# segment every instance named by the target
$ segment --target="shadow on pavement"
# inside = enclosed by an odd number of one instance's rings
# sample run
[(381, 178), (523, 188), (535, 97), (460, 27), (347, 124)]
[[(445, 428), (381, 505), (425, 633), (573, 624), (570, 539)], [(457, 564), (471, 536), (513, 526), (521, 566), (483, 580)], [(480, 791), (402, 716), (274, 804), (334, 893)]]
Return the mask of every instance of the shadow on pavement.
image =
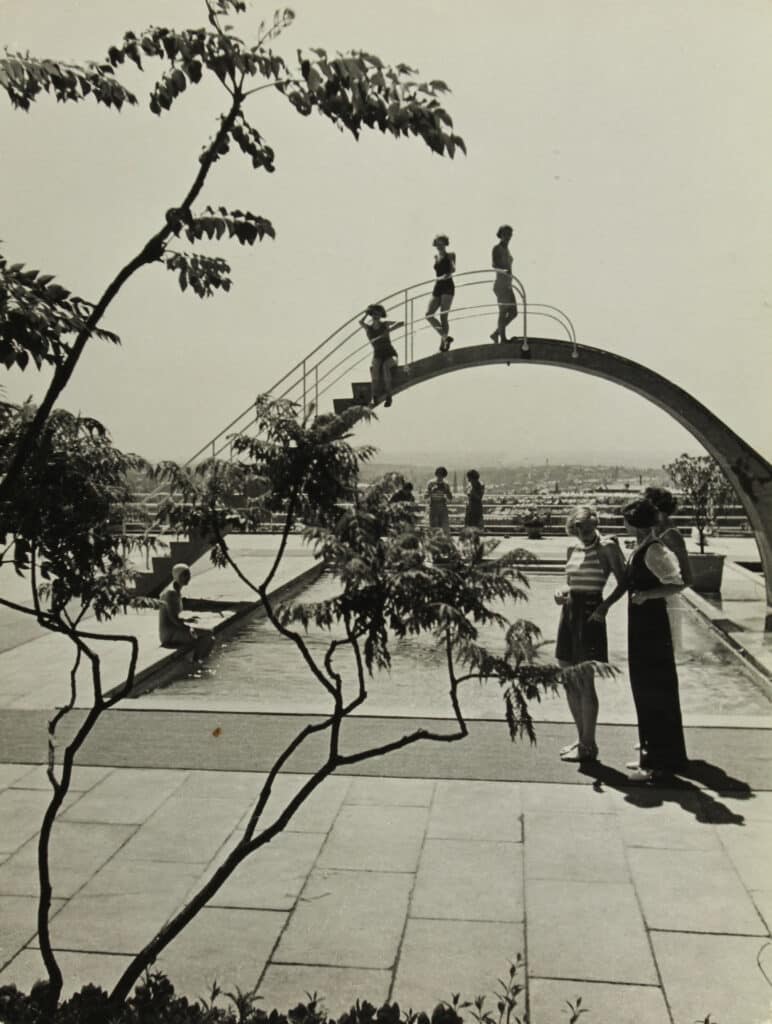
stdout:
[(718, 766), (702, 760), (691, 761), (677, 776), (671, 776), (665, 784), (632, 784), (627, 775), (612, 767), (599, 762), (580, 764), (579, 773), (593, 779), (593, 788), (601, 792), (605, 786), (623, 793), (626, 802), (643, 809), (672, 804), (680, 806), (685, 812), (693, 815), (696, 821), (707, 824), (728, 824), (741, 826), (745, 824), (745, 817), (732, 811), (718, 797), (694, 784), (698, 783), (711, 789), (729, 794), (734, 798), (752, 799), (754, 795), (748, 784), (727, 774)]

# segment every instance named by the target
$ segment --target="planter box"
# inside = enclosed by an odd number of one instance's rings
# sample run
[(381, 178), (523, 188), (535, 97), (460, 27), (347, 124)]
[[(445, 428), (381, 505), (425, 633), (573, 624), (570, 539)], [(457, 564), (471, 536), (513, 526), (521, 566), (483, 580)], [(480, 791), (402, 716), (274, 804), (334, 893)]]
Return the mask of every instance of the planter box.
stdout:
[(725, 556), (721, 554), (709, 553), (700, 554), (696, 553), (689, 553), (689, 562), (693, 578), (692, 588), (699, 593), (720, 593)]

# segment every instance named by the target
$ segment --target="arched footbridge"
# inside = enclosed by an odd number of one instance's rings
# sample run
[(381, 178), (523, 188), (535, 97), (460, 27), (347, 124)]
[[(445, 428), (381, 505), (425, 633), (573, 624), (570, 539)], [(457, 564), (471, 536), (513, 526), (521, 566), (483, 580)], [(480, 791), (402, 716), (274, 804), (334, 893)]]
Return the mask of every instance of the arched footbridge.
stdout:
[[(639, 363), (607, 351), (578, 344), (571, 319), (556, 307), (529, 301), (521, 281), (513, 279), (521, 314), (509, 327), (518, 331), (524, 343), (494, 344), (486, 338), (496, 323), (496, 305), (492, 295), (492, 271), (484, 270), (455, 275), (456, 296), (451, 315), (451, 332), (458, 338), (448, 353), (437, 352), (438, 337), (423, 318), (434, 281), (420, 282), (380, 300), (390, 319), (404, 321), (404, 326), (391, 333), (402, 363), (393, 374), (393, 394), (449, 373), (480, 366), (555, 366), (611, 381), (647, 399), (686, 428), (717, 461), (731, 483), (747, 515), (757, 542), (766, 579), (767, 603), (766, 629), (772, 629), (772, 465), (687, 391)], [(369, 403), (370, 389), (367, 370), (371, 349), (358, 322), (364, 311), (359, 311), (284, 375), (267, 393), (321, 409), (330, 402), (338, 412), (352, 405)], [(232, 434), (255, 428), (255, 408), (251, 405), (189, 459), (190, 463), (228, 450)], [(545, 323), (553, 334), (557, 325), (560, 337), (541, 337)], [(467, 337), (487, 339), (485, 344), (468, 344)], [(464, 328), (464, 321), (477, 321)]]

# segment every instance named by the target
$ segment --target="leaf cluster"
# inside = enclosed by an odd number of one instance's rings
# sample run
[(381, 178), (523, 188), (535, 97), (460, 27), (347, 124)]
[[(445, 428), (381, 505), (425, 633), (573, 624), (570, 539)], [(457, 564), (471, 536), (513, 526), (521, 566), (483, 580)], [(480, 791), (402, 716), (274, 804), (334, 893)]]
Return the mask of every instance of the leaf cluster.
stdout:
[[(75, 599), (83, 608), (91, 606), (99, 618), (108, 617), (129, 602), (133, 575), (127, 561), (129, 545), (120, 533), (120, 507), (132, 498), (126, 477), (128, 472), (145, 464), (138, 456), (123, 453), (114, 447), (104, 427), (96, 420), (55, 409), (43, 427), (37, 445), (11, 495), (0, 511), (0, 544), (18, 574), (31, 573), (54, 616), (60, 614)], [(29, 419), (34, 415), (34, 406), (3, 403), (0, 407), (0, 476), (10, 460)]]
[(58, 102), (77, 102), (89, 97), (106, 106), (120, 110), (124, 104), (137, 105), (136, 96), (118, 81), (110, 63), (87, 62), (81, 66), (48, 59), (40, 60), (25, 54), (10, 51), (6, 48), (4, 57), (0, 58), (0, 87), (4, 88), (13, 106), (28, 112), (32, 103), (43, 93), (52, 94)]
[(416, 70), (402, 63), (390, 67), (374, 54), (359, 50), (343, 54), (330, 54), (324, 49), (314, 48), (308, 54), (298, 51), (301, 80), (295, 79), (277, 86), (299, 113), (306, 116), (315, 110), (357, 138), (365, 127), (398, 137), (413, 136), (420, 138), (436, 153), (453, 157), (457, 151), (467, 152), (463, 139), (454, 133), (452, 118), (438, 98), (450, 90), (442, 80), (416, 81)]
[[(88, 320), (94, 310), (92, 304), (73, 294), (54, 280), (53, 276), (26, 267), (21, 263), (11, 264), (0, 254), (0, 362), (8, 368), (15, 366), (23, 371), (31, 362), (39, 369), (45, 364), (61, 365), (69, 350), (69, 339), (87, 327)], [(96, 327), (92, 332), (102, 340), (118, 344), (119, 338), (111, 332)]]

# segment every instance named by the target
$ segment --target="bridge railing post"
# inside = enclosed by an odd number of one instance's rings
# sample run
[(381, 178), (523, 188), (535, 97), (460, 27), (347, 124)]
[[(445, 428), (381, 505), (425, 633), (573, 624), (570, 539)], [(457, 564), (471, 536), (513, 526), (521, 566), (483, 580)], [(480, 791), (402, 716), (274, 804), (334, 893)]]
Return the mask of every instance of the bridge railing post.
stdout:
[(403, 317), (404, 321), (404, 361), (406, 365), (409, 361), (409, 332), (410, 332), (409, 317), (408, 292), (406, 288), (403, 293), (404, 309)]

